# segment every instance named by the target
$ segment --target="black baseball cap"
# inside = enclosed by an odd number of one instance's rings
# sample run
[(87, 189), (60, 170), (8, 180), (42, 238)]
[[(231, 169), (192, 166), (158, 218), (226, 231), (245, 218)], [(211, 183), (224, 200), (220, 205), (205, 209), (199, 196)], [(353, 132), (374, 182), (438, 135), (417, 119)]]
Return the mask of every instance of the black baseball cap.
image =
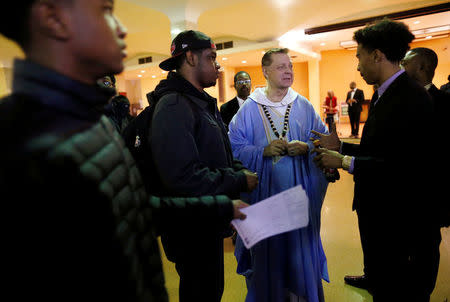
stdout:
[(164, 70), (169, 71), (173, 70), (177, 68), (177, 62), (176, 58), (189, 50), (204, 49), (211, 48), (216, 49), (214, 42), (208, 36), (201, 32), (192, 30), (187, 30), (178, 34), (173, 40), (171, 46), (171, 57), (163, 61), (159, 65), (159, 67)]

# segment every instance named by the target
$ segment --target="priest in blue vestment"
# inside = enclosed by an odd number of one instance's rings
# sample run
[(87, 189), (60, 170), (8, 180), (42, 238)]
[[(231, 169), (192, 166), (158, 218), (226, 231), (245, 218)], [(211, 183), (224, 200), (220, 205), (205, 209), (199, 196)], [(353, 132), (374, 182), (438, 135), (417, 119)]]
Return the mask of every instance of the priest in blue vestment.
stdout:
[(293, 82), (292, 64), (287, 49), (271, 49), (263, 56), (262, 67), (267, 83), (266, 87), (256, 89), (233, 118), (229, 126), (229, 134), (234, 157), (242, 161), (245, 166), (259, 175), (259, 186), (245, 198), (253, 204), (297, 185), (302, 185), (309, 198), (309, 226), (271, 237), (260, 242), (250, 249), (246, 249), (240, 237), (236, 239), (235, 253), (238, 263), (237, 272), (246, 277), (248, 292), (245, 302), (271, 302), (300, 301), (317, 302), (324, 301), (322, 280), (329, 282), (326, 259), (320, 237), (320, 226), (321, 210), (328, 183), (323, 172), (313, 164), (311, 151), (314, 148), (310, 139), (315, 136), (310, 131), (328, 132), (327, 128), (308, 100), (290, 88)]

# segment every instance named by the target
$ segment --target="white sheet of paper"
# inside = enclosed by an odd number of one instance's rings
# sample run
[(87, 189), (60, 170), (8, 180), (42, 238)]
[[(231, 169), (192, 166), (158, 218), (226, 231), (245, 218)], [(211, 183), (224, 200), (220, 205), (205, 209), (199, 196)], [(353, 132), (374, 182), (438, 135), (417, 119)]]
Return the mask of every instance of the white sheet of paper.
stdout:
[(263, 239), (279, 234), (301, 228), (307, 226), (309, 222), (309, 213), (308, 215), (309, 200), (303, 188), (299, 185), (275, 195), (248, 207), (240, 210), (247, 215), (246, 220), (233, 219), (232, 223), (248, 249)]

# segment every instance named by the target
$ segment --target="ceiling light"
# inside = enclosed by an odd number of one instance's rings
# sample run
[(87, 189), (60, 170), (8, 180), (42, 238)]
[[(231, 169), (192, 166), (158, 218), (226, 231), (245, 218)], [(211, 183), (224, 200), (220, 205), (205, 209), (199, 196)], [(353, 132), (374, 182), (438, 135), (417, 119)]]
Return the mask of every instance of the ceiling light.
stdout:
[(450, 36), (447, 34), (441, 34), (439, 35), (435, 35), (423, 37), (419, 37), (415, 39), (414, 38), (414, 42), (418, 42), (419, 41), (435, 39), (447, 38)]
[(295, 0), (272, 0), (272, 5), (276, 6), (279, 9), (285, 9), (294, 4), (295, 2)]
[(243, 60), (242, 63), (245, 64), (248, 62), (245, 60)]
[(141, 77), (143, 76), (139, 74), (139, 75), (136, 76)]
[(346, 49), (355, 48), (357, 47), (357, 43), (355, 41), (351, 40), (347, 41), (340, 41), (339, 44), (341, 47)]
[(175, 28), (171, 30), (171, 34), (175, 36), (182, 32), (182, 30), (178, 28)]
[(414, 24), (419, 24), (421, 22), (419, 21), (415, 21)]
[(156, 75), (152, 75), (152, 78), (156, 78)]
[(327, 44), (323, 42), (319, 44), (321, 45), (319, 46), (325, 46)]
[(224, 61), (228, 60), (228, 58), (224, 57), (221, 59)]
[(147, 72), (144, 70), (139, 71), (142, 73), (143, 73)]
[(439, 26), (428, 28), (420, 29), (412, 31), (413, 34), (415, 35), (428, 34), (440, 32), (445, 32), (450, 31), (450, 25), (442, 25), (444, 26)]

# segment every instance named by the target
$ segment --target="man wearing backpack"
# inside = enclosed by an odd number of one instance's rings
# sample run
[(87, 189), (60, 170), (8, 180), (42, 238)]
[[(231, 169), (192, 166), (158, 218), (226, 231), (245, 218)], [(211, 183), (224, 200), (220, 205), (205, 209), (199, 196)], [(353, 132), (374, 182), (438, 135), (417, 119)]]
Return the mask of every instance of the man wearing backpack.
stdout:
[[(149, 134), (150, 144), (153, 162), (152, 181), (158, 183), (160, 191), (153, 194), (165, 196), (195, 197), (207, 194), (223, 194), (233, 198), (239, 197), (240, 193), (253, 190), (256, 186), (258, 181), (257, 175), (249, 171), (238, 161), (234, 160), (226, 130), (219, 113), (216, 99), (208, 95), (203, 89), (216, 85), (220, 67), (216, 61), (216, 48), (211, 39), (201, 32), (189, 30), (181, 33), (172, 41), (171, 57), (160, 64), (160, 68), (170, 72), (167, 78), (159, 83), (151, 97), (154, 108)], [(176, 268), (180, 278), (180, 302), (191, 301), (202, 301), (215, 302), (221, 300), (224, 285), (223, 242), (224, 232), (216, 225), (212, 224), (208, 228), (202, 227), (191, 229), (179, 224), (177, 231), (161, 238), (168, 259), (176, 263)], [(177, 224), (175, 218), (170, 223)]]

